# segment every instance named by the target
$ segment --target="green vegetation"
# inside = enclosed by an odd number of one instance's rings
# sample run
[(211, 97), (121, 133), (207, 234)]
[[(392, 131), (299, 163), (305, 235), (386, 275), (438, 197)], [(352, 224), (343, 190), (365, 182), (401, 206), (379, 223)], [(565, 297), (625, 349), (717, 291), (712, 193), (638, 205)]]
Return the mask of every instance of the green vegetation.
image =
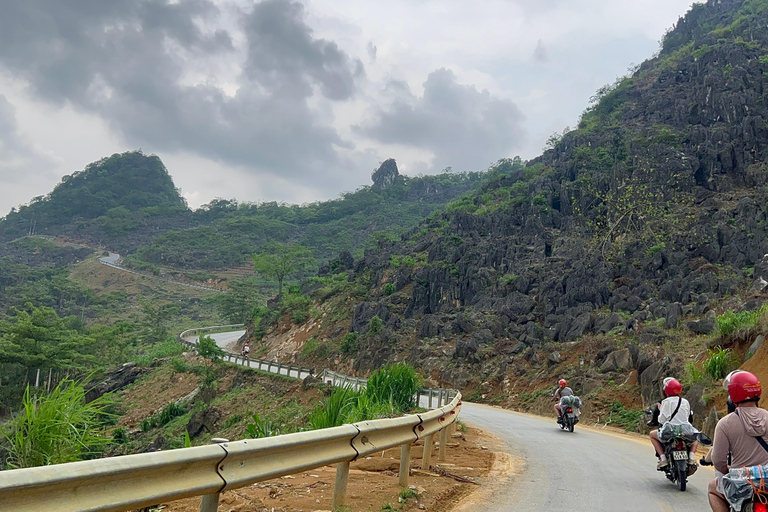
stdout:
[(643, 416), (643, 412), (640, 410), (627, 410), (621, 402), (616, 401), (611, 404), (610, 416), (607, 422), (618, 425), (626, 430), (634, 432), (637, 431)]
[(64, 380), (48, 395), (34, 396), (27, 387), (23, 397), (21, 413), (9, 425), (3, 433), (8, 449), (7, 463), (8, 469), (21, 468), (72, 462), (99, 455), (110, 444), (110, 439), (104, 434), (103, 427), (110, 417), (107, 411), (112, 402), (108, 395), (86, 403), (84, 387), (80, 383)]
[(278, 295), (282, 295), (283, 285), (286, 278), (290, 278), (303, 271), (306, 267), (310, 265), (311, 259), (310, 252), (308, 249), (298, 246), (290, 246), (282, 244), (273, 244), (268, 246), (265, 252), (253, 255), (252, 258), (256, 270), (269, 278), (278, 282)]
[(173, 419), (186, 413), (186, 410), (183, 405), (175, 402), (171, 402), (159, 412), (149, 417), (142, 419), (140, 426), (142, 431), (146, 432), (154, 428), (161, 427), (169, 423)]
[(342, 353), (349, 355), (353, 355), (357, 353), (359, 349), (359, 340), (358, 333), (354, 332), (349, 332), (343, 337), (340, 347)]
[(266, 417), (262, 417), (257, 413), (252, 416), (253, 422), (247, 424), (245, 433), (248, 438), (256, 439), (275, 436), (281, 434), (280, 429), (273, 421)]
[(719, 346), (709, 350), (709, 356), (704, 363), (704, 370), (713, 380), (722, 380), (735, 366), (735, 361), (730, 349), (724, 349)]
[(757, 310), (736, 312), (729, 310), (716, 318), (718, 332), (721, 338), (727, 338), (739, 332), (747, 330), (755, 326), (768, 309), (764, 306)]
[(331, 393), (309, 416), (309, 424), (312, 429), (326, 428), (344, 424), (392, 416), (404, 413), (415, 405), (415, 395), (420, 386), (421, 382), (413, 367), (402, 362), (374, 372), (368, 380), (366, 388), (356, 392), (350, 387), (334, 388)]

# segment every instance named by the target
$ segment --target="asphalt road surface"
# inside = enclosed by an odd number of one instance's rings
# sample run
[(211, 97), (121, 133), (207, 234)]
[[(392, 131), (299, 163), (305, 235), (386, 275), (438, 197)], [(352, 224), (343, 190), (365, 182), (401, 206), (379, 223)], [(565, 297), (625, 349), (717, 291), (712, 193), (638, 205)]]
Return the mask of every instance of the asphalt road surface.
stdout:
[(460, 420), (491, 433), (500, 439), (508, 452), (525, 460), (525, 470), (507, 481), (500, 481), (494, 487), (481, 510), (488, 512), (529, 511), (565, 512), (598, 511), (639, 512), (672, 511), (677, 512), (705, 512), (709, 510), (706, 491), (708, 482), (715, 477), (711, 468), (700, 467), (696, 474), (689, 478), (687, 491), (682, 492), (655, 469), (656, 461), (649, 441), (577, 425), (574, 433), (561, 430), (555, 421), (554, 416), (550, 419), (527, 415), (488, 406), (463, 403)]

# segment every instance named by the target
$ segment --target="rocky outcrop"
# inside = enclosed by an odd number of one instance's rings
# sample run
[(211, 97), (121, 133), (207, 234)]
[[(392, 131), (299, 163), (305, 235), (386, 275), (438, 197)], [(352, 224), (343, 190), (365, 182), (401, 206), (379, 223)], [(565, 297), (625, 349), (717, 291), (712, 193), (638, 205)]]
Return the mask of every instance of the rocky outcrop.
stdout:
[(150, 369), (138, 366), (134, 363), (130, 362), (122, 365), (109, 372), (105, 378), (94, 384), (87, 390), (85, 397), (86, 402), (90, 402), (100, 397), (105, 394), (121, 389), (133, 383), (141, 376), (150, 371)]

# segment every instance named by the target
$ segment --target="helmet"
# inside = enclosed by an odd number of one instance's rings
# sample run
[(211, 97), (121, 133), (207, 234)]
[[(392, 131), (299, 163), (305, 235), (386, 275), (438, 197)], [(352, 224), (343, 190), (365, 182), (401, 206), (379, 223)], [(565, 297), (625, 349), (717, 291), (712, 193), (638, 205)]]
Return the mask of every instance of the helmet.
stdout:
[(727, 391), (728, 391), (728, 387), (733, 376), (738, 373), (743, 372), (744, 371), (738, 369), (731, 372), (724, 378), (723, 383), (723, 389)]
[(665, 395), (669, 397), (672, 396), (679, 396), (682, 392), (682, 385), (678, 380), (671, 377), (666, 377), (663, 382), (663, 387)]
[(746, 401), (760, 399), (762, 389), (761, 384), (757, 377), (753, 373), (742, 371), (733, 375), (728, 386), (728, 390), (731, 400), (737, 405)]
[(559, 387), (566, 387), (567, 385), (567, 381), (564, 379), (560, 379), (558, 383)]

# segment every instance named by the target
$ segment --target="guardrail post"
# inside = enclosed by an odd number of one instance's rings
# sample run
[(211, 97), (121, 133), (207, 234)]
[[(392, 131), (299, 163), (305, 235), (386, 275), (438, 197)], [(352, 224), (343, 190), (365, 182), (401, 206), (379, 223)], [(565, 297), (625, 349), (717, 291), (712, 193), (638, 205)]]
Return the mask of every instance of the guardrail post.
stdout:
[(446, 461), (446, 451), (448, 439), (448, 430), (447, 426), (440, 430), (439, 442), (438, 461)]
[(432, 409), (433, 401), (433, 392), (432, 388), (429, 388), (428, 397), (428, 408), (431, 409)]
[(410, 470), (411, 444), (411, 443), (401, 445), (400, 461), (399, 478), (399, 486), (404, 488), (408, 488), (408, 482)]
[[(202, 498), (200, 508), (200, 512), (217, 512), (220, 493), (205, 495)], [(214, 444), (220, 444), (227, 443), (229, 440), (222, 438), (214, 438), (210, 440)]]
[(341, 509), (344, 504), (348, 481), (350, 461), (337, 463), (336, 468), (336, 478), (335, 482), (332, 509), (334, 512)]
[(438, 390), (437, 404), (437, 408), (441, 408), (442, 407), (443, 399), (443, 392), (442, 390)]
[(424, 437), (424, 448), (422, 460), (422, 470), (429, 470), (430, 465), (433, 446), (433, 434), (430, 434)]

